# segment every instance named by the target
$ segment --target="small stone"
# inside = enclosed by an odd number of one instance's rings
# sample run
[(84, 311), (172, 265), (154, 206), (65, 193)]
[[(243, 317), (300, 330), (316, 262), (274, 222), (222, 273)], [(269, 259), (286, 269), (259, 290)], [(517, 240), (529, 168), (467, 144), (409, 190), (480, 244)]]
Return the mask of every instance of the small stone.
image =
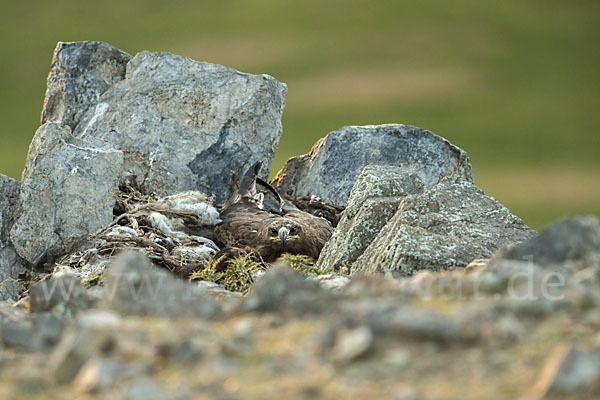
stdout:
[(600, 224), (598, 218), (593, 216), (579, 216), (577, 217), (566, 217), (540, 231), (537, 235), (524, 242), (505, 249), (497, 256), (505, 259), (516, 260), (530, 260), (539, 265), (563, 263), (568, 260), (579, 260), (592, 253), (600, 253)]
[(104, 288), (101, 286), (94, 286), (87, 289), (87, 294), (93, 303), (94, 302), (100, 301), (104, 296)]
[(147, 257), (137, 251), (128, 251), (120, 254), (108, 268), (105, 274), (104, 289), (105, 296), (102, 303), (103, 307), (115, 310), (124, 315), (148, 315), (163, 316), (173, 318), (184, 317), (213, 318), (220, 313), (219, 306), (206, 291), (196, 285), (177, 278), (165, 270), (154, 266)]
[(89, 328), (100, 327), (108, 327), (112, 326), (115, 327), (119, 325), (122, 321), (121, 317), (115, 312), (107, 310), (92, 309), (85, 313), (79, 315), (77, 319), (77, 324), (80, 326)]
[[(558, 394), (574, 393), (589, 386), (593, 386), (597, 389), (600, 389), (600, 351), (586, 348), (579, 348), (572, 344), (564, 343), (555, 348), (554, 352), (548, 357), (542, 372), (534, 387), (533, 392), (534, 398), (544, 398)], [(600, 392), (595, 391), (595, 396), (600, 396)], [(589, 397), (594, 394), (586, 392)]]
[(413, 388), (407, 387), (402, 387), (398, 389), (397, 389), (394, 394), (393, 400), (417, 400), (418, 398), (416, 392)]
[(345, 286), (350, 283), (351, 280), (348, 277), (334, 273), (324, 274), (308, 278), (316, 281), (324, 288), (330, 290), (334, 293), (340, 293)]
[(65, 320), (56, 315), (49, 313), (43, 313), (33, 316), (33, 329), (35, 333), (39, 349), (46, 350), (50, 349), (59, 342), (60, 339), (65, 327)]
[(391, 367), (398, 369), (406, 368), (410, 364), (411, 358), (410, 351), (403, 349), (394, 349), (390, 350), (387, 350), (385, 355), (382, 360)]
[(0, 340), (3, 345), (10, 348), (14, 348), (26, 350), (34, 350), (36, 346), (35, 337), (34, 333), (31, 327), (31, 323), (28, 321), (14, 321), (0, 319)]
[(265, 274), (258, 279), (249, 293), (242, 302), (241, 307), (243, 311), (257, 311), (261, 312), (276, 311), (283, 311), (298, 315), (322, 312), (326, 310), (332, 294), (319, 286), (317, 282), (305, 278), (297, 272), (284, 265), (275, 265), (267, 270)]
[(416, 273), (411, 277), (407, 278), (409, 283), (407, 288), (412, 292), (424, 294), (430, 289), (431, 283), (434, 277), (431, 271), (425, 270), (421, 270)]
[(370, 329), (364, 326), (361, 326), (356, 328), (343, 330), (337, 333), (334, 346), (331, 351), (331, 357), (333, 361), (344, 364), (352, 361), (366, 354), (371, 348), (373, 344), (373, 335)]
[(78, 373), (80, 369), (87, 361), (95, 356), (98, 349), (104, 346), (111, 347), (113, 332), (106, 329), (90, 329), (73, 327), (68, 329), (50, 355), (48, 362), (49, 368), (57, 382), (62, 383), (67, 383), (72, 381)]
[(130, 362), (126, 363), (104, 358), (95, 358), (86, 362), (80, 370), (73, 383), (76, 389), (84, 393), (94, 393), (108, 389), (120, 383), (141, 375), (147, 375), (151, 373), (152, 369), (150, 365)]
[(195, 364), (203, 357), (204, 352), (201, 346), (192, 339), (182, 338), (177, 338), (166, 343), (162, 343), (156, 346), (157, 352), (157, 356), (161, 359), (177, 364)]
[(152, 380), (149, 378), (140, 378), (131, 383), (128, 389), (121, 399), (122, 400), (169, 400), (173, 398), (171, 395), (169, 395)]
[(245, 340), (252, 341), (254, 337), (254, 334), (256, 330), (256, 325), (254, 321), (250, 318), (244, 318), (236, 323), (233, 327), (233, 333), (234, 337), (241, 340)]
[(61, 273), (49, 279), (40, 281), (31, 286), (30, 291), (30, 298), (31, 312), (38, 312), (51, 311), (66, 315), (72, 316), (80, 310), (88, 309), (91, 305), (91, 301), (85, 289), (81, 284), (81, 280), (73, 274), (67, 273)]
[(474, 259), (467, 265), (466, 266), (464, 270), (464, 273), (469, 274), (481, 269), (489, 264), (489, 259)]
[(48, 358), (48, 367), (56, 381), (60, 383), (67, 383), (72, 381), (78, 374), (82, 366), (90, 360), (109, 357), (113, 360), (121, 362), (128, 362), (132, 360), (145, 364), (152, 362), (155, 356), (155, 349), (149, 342), (148, 333), (136, 324), (122, 324), (116, 325), (110, 322), (111, 318), (102, 317), (97, 314), (93, 320), (85, 318), (78, 318), (67, 328)]
[(460, 327), (457, 321), (447, 316), (428, 311), (419, 310), (406, 307), (392, 310), (375, 310), (367, 316), (372, 331), (376, 334), (382, 334), (400, 338), (404, 336), (411, 337), (420, 340), (445, 342), (448, 343), (456, 343), (461, 337)]

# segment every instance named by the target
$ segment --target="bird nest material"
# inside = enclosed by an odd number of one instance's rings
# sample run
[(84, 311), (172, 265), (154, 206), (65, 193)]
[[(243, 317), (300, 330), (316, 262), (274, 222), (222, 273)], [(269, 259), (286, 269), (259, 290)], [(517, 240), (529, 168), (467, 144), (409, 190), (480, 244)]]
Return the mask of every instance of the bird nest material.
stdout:
[[(137, 183), (135, 176), (127, 176), (119, 187), (119, 194), (113, 210), (114, 220), (88, 236), (88, 242), (82, 250), (64, 256), (55, 264), (54, 272), (63, 269), (78, 272), (86, 286), (102, 285), (102, 273), (115, 254), (123, 250), (137, 250), (143, 252), (155, 265), (163, 267), (181, 277), (196, 280), (205, 280), (221, 284), (228, 290), (245, 293), (268, 265), (255, 257), (241, 255), (228, 261), (229, 268), (225, 271), (214, 271), (219, 261), (212, 256), (220, 249), (211, 241), (215, 225), (218, 221), (220, 207), (214, 205), (214, 198), (195, 191), (179, 193), (173, 196), (161, 197), (154, 193), (144, 193)], [(344, 207), (328, 204), (314, 197), (287, 198), (298, 208), (327, 219), (335, 226), (339, 220)], [(313, 258), (299, 255), (284, 254), (283, 258), (291, 267), (306, 275), (317, 275)]]
[(153, 193), (144, 194), (137, 184), (134, 176), (129, 176), (119, 185), (120, 192), (113, 210), (114, 218), (110, 223), (88, 236), (89, 242), (94, 247), (63, 257), (57, 265), (78, 269), (93, 265), (104, 267), (108, 261), (116, 252), (126, 249), (138, 249), (151, 259), (154, 264), (164, 267), (182, 277), (187, 277), (194, 271), (207, 265), (210, 258), (218, 249), (211, 240), (212, 231), (218, 219), (218, 211), (213, 205), (214, 199), (199, 192), (194, 191), (179, 193), (173, 196), (161, 197)]

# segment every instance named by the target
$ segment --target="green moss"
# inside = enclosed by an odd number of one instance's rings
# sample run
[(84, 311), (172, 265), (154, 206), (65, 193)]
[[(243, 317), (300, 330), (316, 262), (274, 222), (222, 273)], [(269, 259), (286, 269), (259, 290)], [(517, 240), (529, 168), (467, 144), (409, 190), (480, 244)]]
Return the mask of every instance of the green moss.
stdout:
[[(264, 271), (266, 268), (264, 264), (257, 262), (251, 254), (247, 255), (236, 257), (226, 261), (228, 266), (226, 270), (217, 272), (216, 267), (221, 261), (221, 259), (211, 260), (207, 266), (201, 270), (195, 272), (191, 275), (190, 280), (209, 281), (223, 285), (225, 289), (246, 294), (254, 282), (257, 275)], [(325, 274), (316, 265), (315, 260), (310, 257), (302, 255), (293, 255), (285, 252), (282, 257), (289, 265), (293, 269), (305, 276), (313, 276)]]
[(211, 260), (209, 264), (203, 269), (195, 272), (191, 275), (190, 280), (202, 280), (217, 283), (223, 285), (226, 290), (237, 292), (246, 293), (254, 282), (256, 275), (266, 269), (263, 264), (254, 260), (252, 254), (247, 254), (242, 256), (233, 258), (225, 262), (229, 266), (223, 271), (216, 271), (216, 267), (222, 259)]
[(92, 287), (98, 286), (102, 286), (104, 283), (104, 275), (105, 269), (102, 270), (102, 271), (90, 274), (87, 278), (83, 279), (81, 283), (84, 287), (88, 289)]
[(310, 257), (303, 255), (293, 255), (289, 253), (284, 253), (282, 256), (285, 261), (287, 261), (290, 267), (295, 270), (306, 276), (312, 276), (321, 275), (325, 273), (318, 268), (314, 259)]

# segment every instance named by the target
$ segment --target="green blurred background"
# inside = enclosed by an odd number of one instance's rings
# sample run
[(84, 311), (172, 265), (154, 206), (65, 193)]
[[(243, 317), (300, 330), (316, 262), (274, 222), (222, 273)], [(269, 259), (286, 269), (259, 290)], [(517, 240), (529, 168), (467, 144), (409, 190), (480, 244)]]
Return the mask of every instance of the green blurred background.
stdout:
[(103, 40), (133, 55), (141, 50), (164, 51), (221, 64), (251, 73), (267, 73), (288, 84), (289, 92), (283, 118), (283, 135), (271, 171), (276, 172), (288, 157), (307, 152), (317, 139), (342, 126), (398, 122), (419, 126), (442, 136), (469, 152), (477, 184), (537, 229), (565, 214), (586, 213), (600, 214), (600, 6), (599, 0), (403, 1), (350, 0), (340, 1), (309, 0), (131, 1), (32, 0), (3, 2), (0, 18), (1, 71), (0, 76), (0, 172), (19, 179), (30, 140), (39, 125), (47, 75), (56, 41)]

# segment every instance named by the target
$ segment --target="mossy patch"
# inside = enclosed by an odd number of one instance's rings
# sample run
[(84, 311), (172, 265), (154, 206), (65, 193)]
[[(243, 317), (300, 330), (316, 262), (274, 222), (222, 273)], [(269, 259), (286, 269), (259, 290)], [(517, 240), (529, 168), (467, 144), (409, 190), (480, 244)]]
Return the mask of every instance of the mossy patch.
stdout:
[(314, 259), (308, 256), (302, 255), (293, 255), (289, 253), (284, 253), (282, 257), (289, 265), (292, 269), (300, 273), (305, 276), (315, 276), (325, 274), (316, 265), (316, 263)]
[(104, 282), (104, 274), (106, 270), (102, 269), (101, 271), (92, 273), (86, 278), (81, 281), (82, 285), (87, 289), (97, 286), (103, 286)]
[[(217, 271), (216, 268), (222, 259), (212, 259), (203, 269), (196, 271), (190, 276), (190, 280), (205, 281), (209, 281), (223, 285), (226, 290), (243, 293), (247, 293), (257, 277), (265, 271), (266, 267), (263, 263), (256, 261), (256, 259), (252, 254), (248, 254), (241, 256), (232, 258), (226, 261), (227, 269), (223, 271)], [(315, 276), (325, 274), (317, 267), (314, 258), (303, 255), (293, 255), (288, 253), (284, 253), (281, 258), (294, 270), (305, 276)]]
[(223, 285), (226, 290), (237, 292), (246, 293), (254, 282), (257, 276), (265, 270), (264, 264), (256, 261), (251, 254), (248, 254), (230, 259), (226, 261), (228, 267), (223, 271), (216, 271), (216, 267), (222, 259), (213, 259), (201, 270), (192, 273), (190, 280), (201, 280), (213, 282)]

